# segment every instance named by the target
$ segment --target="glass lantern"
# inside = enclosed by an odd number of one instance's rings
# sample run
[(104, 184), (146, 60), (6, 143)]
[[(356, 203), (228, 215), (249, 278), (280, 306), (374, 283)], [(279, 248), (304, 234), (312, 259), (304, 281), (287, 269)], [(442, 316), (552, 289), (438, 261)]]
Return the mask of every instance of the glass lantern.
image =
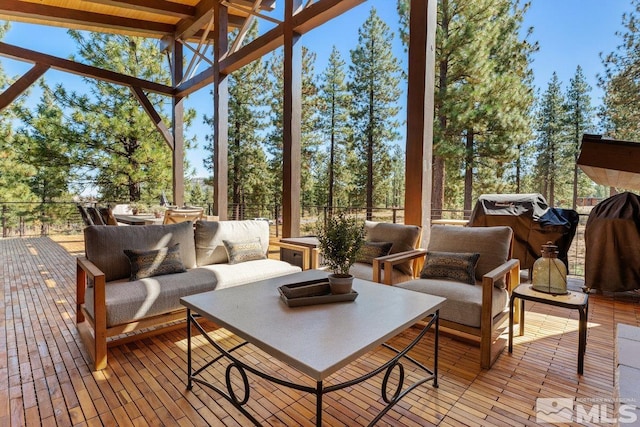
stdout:
[(533, 266), (533, 289), (537, 291), (553, 294), (567, 294), (567, 270), (565, 265), (561, 260), (557, 258), (559, 248), (550, 241), (542, 246), (542, 257), (537, 260)]

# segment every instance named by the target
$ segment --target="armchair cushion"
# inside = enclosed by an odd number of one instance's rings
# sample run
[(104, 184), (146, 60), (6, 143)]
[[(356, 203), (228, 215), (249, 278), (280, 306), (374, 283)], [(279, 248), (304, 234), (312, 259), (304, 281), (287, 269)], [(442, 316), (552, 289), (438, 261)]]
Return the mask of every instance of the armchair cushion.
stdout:
[[(393, 254), (413, 250), (416, 246), (421, 233), (420, 227), (412, 225), (408, 225), (389, 223), (382, 223), (369, 221), (365, 221), (365, 240), (373, 242), (391, 242), (392, 246), (389, 254)], [(394, 267), (408, 275), (413, 275), (413, 261), (408, 261), (397, 265)]]
[(421, 272), (420, 277), (424, 279), (439, 279), (450, 280), (475, 285), (475, 269), (480, 255), (476, 253), (433, 252), (427, 252), (425, 263)]
[[(504, 263), (509, 259), (512, 235), (512, 229), (504, 226), (488, 227), (459, 227), (440, 225), (433, 225), (431, 229), (428, 251), (447, 252), (464, 252), (480, 254), (475, 272), (475, 280), (482, 280), (482, 276)], [(503, 279), (496, 282), (496, 286), (505, 287)]]
[(360, 262), (369, 264), (373, 264), (373, 259), (383, 256), (388, 255), (392, 247), (393, 243), (389, 242), (375, 242), (365, 241), (357, 257), (356, 262)]

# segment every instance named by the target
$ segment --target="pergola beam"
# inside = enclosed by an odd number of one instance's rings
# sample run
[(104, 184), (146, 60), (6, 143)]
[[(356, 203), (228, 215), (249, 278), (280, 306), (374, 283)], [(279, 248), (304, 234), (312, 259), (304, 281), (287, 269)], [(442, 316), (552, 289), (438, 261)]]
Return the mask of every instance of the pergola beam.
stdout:
[(174, 90), (172, 87), (107, 70), (61, 58), (0, 42), (0, 55), (18, 60), (44, 65), (58, 70), (67, 72), (85, 77), (89, 77), (126, 86), (137, 87), (151, 92), (158, 93), (163, 95), (172, 96)]
[(0, 111), (4, 109), (23, 93), (39, 78), (50, 68), (48, 65), (40, 64), (36, 64), (31, 69), (16, 81), (1, 94), (0, 95)]
[(164, 0), (156, 0), (152, 1), (146, 0), (84, 0), (89, 2), (111, 6), (125, 8), (129, 9), (133, 8), (152, 13), (157, 13), (165, 15), (171, 15), (182, 19), (192, 17), (195, 13), (195, 7), (191, 6)]
[(196, 12), (194, 15), (179, 22), (174, 33), (174, 38), (177, 40), (186, 40), (193, 36), (193, 35), (210, 21), (213, 15), (213, 10), (215, 3), (219, 0), (202, 0), (195, 6)]
[(141, 88), (137, 87), (132, 87), (131, 89), (141, 105), (152, 121), (165, 140), (165, 141), (172, 150), (174, 150), (174, 145), (173, 136), (153, 105), (148, 98)]

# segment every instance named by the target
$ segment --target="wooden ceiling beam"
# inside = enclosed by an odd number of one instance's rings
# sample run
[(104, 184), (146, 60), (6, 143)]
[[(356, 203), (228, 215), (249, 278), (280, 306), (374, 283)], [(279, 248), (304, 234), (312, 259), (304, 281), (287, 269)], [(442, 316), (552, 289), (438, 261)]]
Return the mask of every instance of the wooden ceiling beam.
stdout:
[(18, 60), (45, 65), (55, 69), (86, 77), (89, 77), (109, 82), (132, 87), (138, 87), (145, 90), (156, 93), (169, 96), (173, 95), (173, 89), (172, 87), (107, 70), (34, 51), (27, 49), (0, 42), (0, 55)]
[(174, 150), (174, 140), (173, 136), (149, 99), (141, 88), (137, 87), (130, 87), (139, 102), (154, 124), (171, 150)]
[(157, 14), (174, 16), (182, 19), (192, 17), (195, 13), (195, 7), (188, 5), (165, 0), (157, 0), (153, 1), (145, 0), (85, 0), (83, 1), (99, 4), (128, 9), (133, 9)]
[(2, 0), (0, 3), (0, 15), (4, 15), (36, 19), (57, 24), (62, 23), (87, 26), (93, 26), (104, 29), (118, 30), (142, 33), (149, 33), (155, 36), (160, 36), (173, 33), (175, 29), (175, 25), (115, 16), (64, 8), (12, 0)]
[(365, 2), (367, 0), (320, 0), (303, 9), (292, 17), (294, 31), (299, 34), (304, 34), (320, 26), (356, 6)]

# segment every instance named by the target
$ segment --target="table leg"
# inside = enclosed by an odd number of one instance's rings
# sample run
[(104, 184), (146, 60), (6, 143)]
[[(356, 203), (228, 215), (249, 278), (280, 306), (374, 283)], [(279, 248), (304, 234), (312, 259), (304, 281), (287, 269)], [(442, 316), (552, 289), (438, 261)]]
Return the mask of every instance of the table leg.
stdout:
[(323, 392), (324, 394), (323, 385), (323, 381), (317, 381), (316, 390), (316, 426), (321, 427), (322, 423), (322, 410)]
[(187, 390), (192, 390), (192, 379), (191, 375), (192, 367), (192, 357), (191, 334), (191, 310), (187, 309), (186, 319), (187, 323), (187, 382)]
[(519, 336), (523, 336), (524, 334), (525, 320), (524, 322), (525, 304), (525, 300), (521, 298), (520, 299), (520, 309), (519, 330)]
[(512, 354), (513, 344), (513, 338), (514, 316), (514, 303), (516, 298), (512, 295), (510, 300), (509, 307), (509, 329), (508, 348), (508, 352)]
[(435, 320), (434, 327), (435, 325), (434, 338), (434, 358), (433, 379), (433, 387), (438, 389), (438, 363), (439, 341), (439, 310), (436, 310), (435, 315)]
[(579, 323), (579, 337), (578, 360), (578, 374), (581, 375), (583, 374), (584, 366), (584, 357), (586, 345), (587, 314), (587, 310), (586, 307), (579, 307), (578, 309), (580, 318)]

